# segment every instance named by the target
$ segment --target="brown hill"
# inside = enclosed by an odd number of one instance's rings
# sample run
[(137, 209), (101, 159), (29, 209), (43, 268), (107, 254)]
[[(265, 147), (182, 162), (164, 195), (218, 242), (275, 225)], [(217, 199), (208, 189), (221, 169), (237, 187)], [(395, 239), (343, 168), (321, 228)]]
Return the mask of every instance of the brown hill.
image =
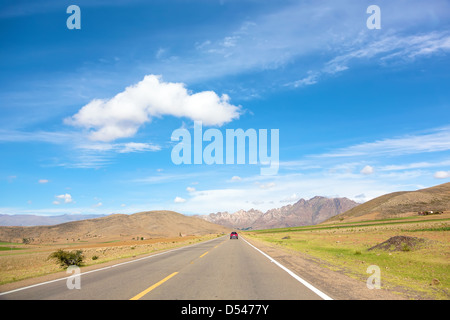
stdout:
[(343, 213), (328, 219), (325, 223), (340, 221), (355, 221), (376, 219), (380, 219), (411, 215), (416, 215), (421, 211), (445, 211), (450, 209), (450, 182), (432, 187), (413, 191), (404, 191), (391, 193), (381, 196), (359, 205)]
[(182, 235), (199, 235), (229, 232), (229, 229), (212, 223), (171, 211), (150, 211), (148, 212), (142, 212), (129, 215), (125, 214), (115, 214), (104, 217), (70, 222), (50, 226), (12, 227), (0, 227), (0, 241), (21, 242), (25, 238), (34, 240), (34, 242), (62, 242), (84, 240), (97, 240), (102, 241), (114, 239), (152, 238), (163, 237), (174, 237)]

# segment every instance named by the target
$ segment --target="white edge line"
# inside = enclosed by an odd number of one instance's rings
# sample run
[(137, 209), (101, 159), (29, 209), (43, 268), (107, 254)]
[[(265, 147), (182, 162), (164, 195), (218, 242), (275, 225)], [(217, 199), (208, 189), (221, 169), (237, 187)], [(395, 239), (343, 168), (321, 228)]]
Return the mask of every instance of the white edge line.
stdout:
[[(161, 255), (175, 251), (202, 244), (218, 239), (219, 238), (214, 238), (206, 241), (193, 244), (161, 252), (151, 255), (130, 261), (124, 262), (109, 266), (93, 270), (80, 273), (80, 276), (100, 271), (131, 263)], [(65, 280), (74, 276), (72, 275), (70, 276), (56, 279), (24, 287), (19, 288), (9, 291), (0, 293), (0, 296), (20, 291), (39, 286), (48, 284), (59, 281)]]
[(333, 299), (318, 289), (316, 288), (306, 281), (284, 266), (271, 257), (270, 256), (254, 246), (244, 239), (242, 238), (246, 243), (258, 251), (265, 256), (272, 262), (274, 263), (298, 281), (302, 283), (304, 285), (323, 299), (326, 300), (333, 300)]

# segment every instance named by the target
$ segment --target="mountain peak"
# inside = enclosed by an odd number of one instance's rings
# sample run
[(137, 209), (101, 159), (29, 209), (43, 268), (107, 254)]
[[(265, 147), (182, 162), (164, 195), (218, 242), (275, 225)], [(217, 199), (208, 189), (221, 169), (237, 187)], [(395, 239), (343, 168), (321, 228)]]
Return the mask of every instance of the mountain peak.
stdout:
[(359, 204), (347, 198), (329, 198), (321, 196), (316, 196), (308, 200), (301, 199), (293, 204), (289, 204), (278, 208), (274, 208), (263, 212), (255, 209), (245, 210), (241, 209), (233, 213), (212, 213), (208, 215), (199, 216), (208, 221), (231, 228), (240, 229), (260, 229), (286, 227), (317, 224), (325, 220), (348, 210)]

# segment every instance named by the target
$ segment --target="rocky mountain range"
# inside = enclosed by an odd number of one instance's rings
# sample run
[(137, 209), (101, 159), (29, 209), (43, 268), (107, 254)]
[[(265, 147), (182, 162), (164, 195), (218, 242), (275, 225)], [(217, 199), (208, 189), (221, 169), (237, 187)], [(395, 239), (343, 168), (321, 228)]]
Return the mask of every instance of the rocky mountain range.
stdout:
[(289, 227), (309, 225), (314, 225), (322, 222), (334, 216), (356, 207), (358, 203), (347, 198), (329, 198), (317, 196), (308, 200), (300, 199), (298, 202), (277, 208), (271, 209), (265, 212), (253, 209), (247, 210), (240, 210), (234, 213), (222, 212), (212, 213), (208, 215), (200, 215), (199, 217), (210, 222), (228, 227), (229, 228), (245, 230), (251, 229), (253, 230), (260, 229)]

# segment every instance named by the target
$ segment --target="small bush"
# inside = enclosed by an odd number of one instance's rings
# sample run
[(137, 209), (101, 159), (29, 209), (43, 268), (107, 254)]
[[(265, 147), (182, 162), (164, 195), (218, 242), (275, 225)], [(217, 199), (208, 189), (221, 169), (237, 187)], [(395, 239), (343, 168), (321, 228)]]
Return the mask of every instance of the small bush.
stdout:
[(78, 250), (69, 252), (60, 249), (57, 251), (52, 253), (48, 258), (57, 260), (57, 262), (59, 262), (62, 267), (67, 267), (72, 265), (81, 266), (83, 261), (84, 257), (82, 254), (82, 250)]
[(92, 260), (97, 260), (99, 257), (97, 255), (93, 255), (95, 256), (92, 256)]

